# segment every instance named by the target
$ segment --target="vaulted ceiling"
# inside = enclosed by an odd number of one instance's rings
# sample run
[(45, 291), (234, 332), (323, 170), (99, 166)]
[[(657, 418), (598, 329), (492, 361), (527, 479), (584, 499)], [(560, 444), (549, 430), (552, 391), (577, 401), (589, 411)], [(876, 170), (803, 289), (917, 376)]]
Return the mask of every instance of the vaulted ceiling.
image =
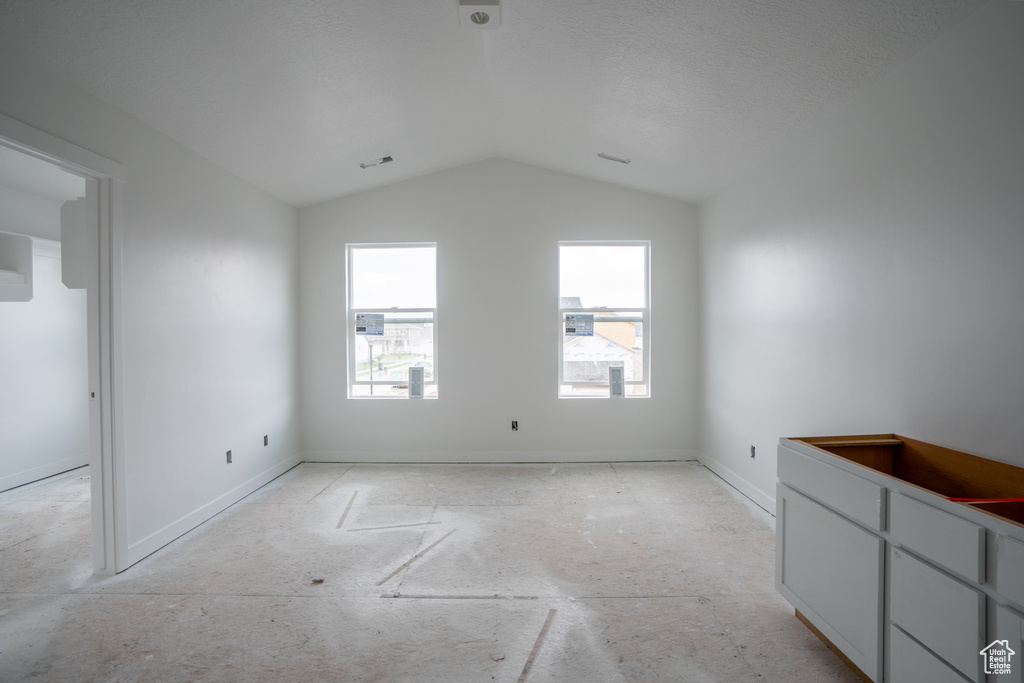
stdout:
[[(899, 64), (987, 0), (501, 0), (501, 27), (487, 31), (461, 24), (456, 0), (0, 0), (0, 55), (31, 62), (110, 103), (284, 201), (301, 206), (496, 155), (689, 201), (706, 199), (792, 139), (818, 114), (839, 105)], [(387, 155), (395, 161), (363, 170), (359, 165)], [(628, 165), (599, 158), (598, 152), (632, 161)]]

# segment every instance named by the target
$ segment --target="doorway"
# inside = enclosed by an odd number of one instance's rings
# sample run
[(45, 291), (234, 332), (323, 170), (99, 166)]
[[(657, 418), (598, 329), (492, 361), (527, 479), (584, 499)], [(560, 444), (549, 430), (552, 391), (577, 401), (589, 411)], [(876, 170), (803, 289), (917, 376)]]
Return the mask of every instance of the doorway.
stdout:
[[(81, 369), (63, 374), (62, 385), (81, 393), (84, 405), (72, 396), (67, 403), (77, 418), (69, 418), (60, 448), (71, 452), (50, 454), (49, 461), (36, 467), (12, 461), (9, 483), (28, 476), (28, 481), (69, 469), (79, 457), (89, 465), (92, 518), (93, 572), (109, 575), (119, 570), (116, 554), (122, 526), (116, 514), (123, 494), (115, 484), (120, 440), (116, 384), (119, 373), (119, 291), (113, 286), (118, 277), (116, 220), (125, 172), (123, 166), (0, 114), (0, 167), (11, 166), (6, 185), (22, 184), (8, 192), (21, 193), (23, 214), (15, 220), (20, 225), (32, 226), (29, 195), (43, 198), (36, 207), (40, 216), (47, 213), (45, 192), (63, 206), (74, 205), (66, 221), (79, 224), (76, 230), (53, 233), (52, 220), (44, 220), (18, 235), (0, 223), (7, 245), (14, 244), (19, 251), (27, 239), (29, 255), (13, 266), (0, 268), (12, 289), (28, 286), (26, 303), (34, 298), (32, 288), (40, 287), (34, 310), (55, 321), (60, 317), (45, 307), (59, 300), (59, 307), (74, 309), (75, 289), (84, 308), (84, 325), (67, 327), (64, 334), (76, 334), (86, 341), (84, 378)], [(34, 383), (31, 368), (26, 368), (23, 385), (27, 393), (45, 383), (38, 367)], [(52, 417), (31, 410), (31, 420), (54, 431)], [(48, 341), (50, 358), (57, 358), (55, 348), (67, 340), (59, 334)], [(67, 201), (62, 193), (80, 193), (81, 200)], [(21, 353), (27, 358), (35, 351), (23, 343)], [(73, 283), (66, 292), (60, 292), (62, 283)], [(17, 314), (24, 317), (29, 308), (21, 308)]]
[(85, 227), (71, 222), (80, 201), (86, 201), (86, 180), (47, 162), (0, 145), (0, 268), (4, 277), (0, 282), (0, 411), (0, 432), (5, 436), (0, 452), (0, 492), (89, 464), (89, 433), (87, 307), (85, 286), (62, 274), (85, 256), (69, 252), (63, 259), (61, 233)]

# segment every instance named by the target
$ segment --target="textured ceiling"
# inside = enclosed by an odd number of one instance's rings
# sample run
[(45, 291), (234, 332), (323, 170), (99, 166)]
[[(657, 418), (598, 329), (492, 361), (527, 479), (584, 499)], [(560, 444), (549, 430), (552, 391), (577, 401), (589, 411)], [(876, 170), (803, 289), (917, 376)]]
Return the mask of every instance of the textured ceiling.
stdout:
[[(26, 59), (92, 93), (287, 202), (301, 206), (496, 155), (690, 201), (703, 200), (792, 139), (810, 118), (860, 91), (986, 1), (977, 0), (503, 0), (501, 29), (484, 32), (460, 26), (457, 0), (0, 0), (0, 46), (13, 58)], [(364, 170), (358, 164), (393, 155), (395, 162)], [(599, 152), (633, 160), (629, 166), (597, 158)]]

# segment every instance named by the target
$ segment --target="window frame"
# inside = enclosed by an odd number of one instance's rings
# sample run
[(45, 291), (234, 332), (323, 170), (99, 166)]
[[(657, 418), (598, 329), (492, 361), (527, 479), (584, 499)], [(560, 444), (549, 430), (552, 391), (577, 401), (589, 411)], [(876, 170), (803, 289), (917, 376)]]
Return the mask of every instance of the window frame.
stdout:
[[(430, 322), (432, 330), (432, 374), (430, 378), (424, 377), (424, 399), (436, 399), (439, 373), (438, 352), (437, 265), (437, 242), (389, 242), (387, 243), (346, 243), (346, 343), (347, 395), (348, 399), (397, 399), (402, 400), (410, 398), (407, 387), (404, 394), (394, 395), (373, 395), (372, 390), (374, 386), (396, 386), (396, 381), (392, 379), (372, 380), (357, 380), (356, 337), (356, 317), (360, 314), (373, 314), (396, 315), (407, 314), (412, 316), (430, 314), (430, 321), (425, 321), (421, 317), (385, 319), (386, 323), (414, 322), (419, 323)], [(433, 248), (435, 265), (432, 285), (434, 289), (434, 308), (397, 307), (383, 308), (354, 308), (353, 303), (354, 288), (353, 283), (354, 271), (352, 258), (355, 251), (365, 249), (412, 249), (415, 248)], [(358, 386), (370, 386), (371, 395), (355, 395), (353, 389)]]
[[(626, 386), (645, 386), (645, 393), (635, 394), (625, 391), (625, 398), (650, 398), (651, 391), (651, 240), (561, 240), (557, 243), (558, 249), (557, 295), (558, 307), (558, 375), (557, 398), (609, 398), (610, 394), (603, 395), (591, 394), (574, 395), (563, 391), (564, 386), (608, 386), (607, 380), (577, 381), (566, 382), (564, 353), (565, 347), (565, 315), (573, 313), (594, 314), (594, 323), (605, 322), (639, 322), (642, 326), (642, 380), (624, 380)], [(561, 247), (585, 247), (589, 246), (601, 247), (606, 246), (635, 246), (644, 248), (644, 307), (564, 307), (562, 303), (561, 280), (562, 268)], [(603, 317), (599, 314), (609, 312), (633, 314), (627, 317)]]

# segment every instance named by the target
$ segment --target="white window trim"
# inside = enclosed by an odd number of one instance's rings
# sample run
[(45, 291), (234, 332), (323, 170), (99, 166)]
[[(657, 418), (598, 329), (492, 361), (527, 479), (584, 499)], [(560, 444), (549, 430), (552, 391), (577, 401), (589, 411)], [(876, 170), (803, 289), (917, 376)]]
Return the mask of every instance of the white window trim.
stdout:
[[(600, 399), (609, 397), (596, 395), (571, 395), (562, 393), (561, 387), (567, 384), (602, 386), (602, 381), (564, 382), (564, 314), (569, 313), (594, 314), (594, 322), (640, 322), (643, 326), (643, 339), (644, 343), (642, 361), (643, 380), (625, 380), (626, 386), (641, 385), (647, 386), (644, 394), (626, 394), (626, 398), (647, 398), (651, 396), (651, 377), (650, 373), (651, 357), (651, 287), (650, 283), (651, 267), (651, 240), (584, 240), (582, 241), (559, 241), (557, 245), (559, 249), (557, 282), (560, 291), (561, 285), (561, 246), (641, 246), (645, 247), (644, 272), (644, 293), (646, 308), (625, 307), (571, 308), (561, 306), (561, 292), (557, 292), (558, 314), (558, 382), (556, 390), (558, 398), (569, 399)], [(618, 317), (602, 320), (601, 314), (609, 311), (638, 314), (635, 318), (631, 316), (627, 318)]]
[[(353, 395), (353, 387), (358, 386), (394, 386), (396, 381), (390, 379), (378, 380), (357, 380), (355, 350), (355, 319), (358, 314), (431, 313), (433, 356), (432, 354), (433, 376), (429, 379), (424, 379), (424, 386), (436, 386), (439, 374), (438, 351), (438, 314), (436, 304), (437, 281), (436, 262), (437, 242), (392, 242), (390, 243), (354, 243), (346, 244), (346, 343), (347, 395), (349, 399), (389, 399), (406, 400), (408, 396), (393, 396), (377, 395), (363, 396)], [(435, 248), (435, 276), (434, 280), (435, 308), (354, 308), (352, 304), (353, 286), (352, 252), (361, 249), (388, 249), (391, 248), (399, 249), (414, 248)], [(422, 398), (436, 400), (438, 395), (426, 395)], [(403, 322), (401, 318), (389, 322)]]

